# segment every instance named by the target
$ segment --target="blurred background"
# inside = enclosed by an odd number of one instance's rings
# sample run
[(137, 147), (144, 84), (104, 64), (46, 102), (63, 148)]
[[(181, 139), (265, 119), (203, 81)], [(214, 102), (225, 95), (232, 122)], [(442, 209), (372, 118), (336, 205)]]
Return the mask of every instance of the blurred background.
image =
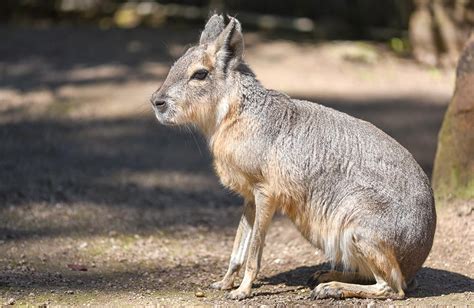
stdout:
[[(193, 0), (177, 1), (59, 0), (5, 0), (0, 2), (0, 190), (0, 303), (40, 304), (227, 304), (223, 292), (209, 290), (205, 287), (224, 273), (240, 211), (240, 198), (221, 188), (213, 172), (207, 146), (197, 132), (159, 126), (147, 100), (164, 80), (170, 66), (187, 48), (196, 42), (207, 18), (213, 12), (226, 12), (242, 21), (246, 46), (245, 59), (266, 87), (286, 92), (293, 97), (317, 102), (371, 122), (392, 136), (411, 152), (430, 178), (433, 174), (438, 135), (455, 87), (457, 63), (474, 22), (474, 0), (411, 0), (255, 1)], [(465, 305), (472, 299), (474, 271), (472, 223), (474, 189), (472, 155), (466, 154), (460, 165), (437, 173), (450, 181), (439, 199), (449, 205), (439, 209), (439, 223), (433, 251), (419, 277), (422, 285), (412, 296), (423, 303), (457, 303)], [(324, 256), (311, 248), (285, 218), (278, 217), (269, 234), (257, 296), (250, 300), (250, 304), (307, 303), (306, 279), (311, 272), (326, 266)], [(455, 135), (472, 139), (472, 124), (457, 129)], [(438, 159), (443, 166), (461, 156), (457, 150)], [(466, 146), (466, 153), (474, 153), (474, 147)], [(470, 156), (471, 166), (464, 163)]]

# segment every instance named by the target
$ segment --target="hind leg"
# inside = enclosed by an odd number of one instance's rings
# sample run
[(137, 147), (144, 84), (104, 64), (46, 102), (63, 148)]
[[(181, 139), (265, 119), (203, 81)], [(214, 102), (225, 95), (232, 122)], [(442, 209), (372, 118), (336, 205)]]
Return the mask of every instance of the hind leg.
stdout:
[[(361, 298), (386, 298), (399, 299), (404, 298), (404, 293), (403, 288), (406, 287), (403, 276), (401, 272), (397, 261), (391, 249), (380, 243), (373, 245), (374, 239), (358, 239), (357, 236), (353, 236), (352, 245), (347, 249), (351, 249), (352, 262), (365, 273), (373, 275), (376, 284), (366, 285), (344, 282), (332, 281), (319, 284), (312, 292), (311, 296), (313, 299), (358, 297)], [(336, 278), (351, 278), (346, 276), (337, 277), (333, 274), (332, 276)]]
[(312, 299), (317, 299), (334, 298), (338, 299), (354, 297), (363, 298), (375, 298), (382, 299), (387, 298), (396, 299), (400, 299), (404, 298), (403, 290), (396, 291), (386, 283), (383, 279), (379, 279), (374, 285), (364, 285), (334, 281), (320, 284), (312, 291), (311, 296)]
[(334, 281), (350, 283), (365, 283), (375, 280), (363, 276), (356, 272), (345, 272), (333, 270), (321, 270), (323, 271), (318, 271), (313, 274), (308, 280), (307, 284), (309, 288), (314, 289), (317, 285), (328, 282)]

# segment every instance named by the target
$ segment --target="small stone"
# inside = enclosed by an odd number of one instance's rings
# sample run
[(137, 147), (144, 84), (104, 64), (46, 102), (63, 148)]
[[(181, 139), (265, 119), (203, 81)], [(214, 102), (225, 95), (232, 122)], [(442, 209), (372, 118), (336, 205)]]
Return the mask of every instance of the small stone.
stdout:
[(74, 294), (74, 291), (72, 290), (68, 290), (64, 292), (66, 293), (64, 294), (70, 294), (70, 295)]
[(198, 297), (203, 298), (201, 297), (205, 297), (205, 294), (201, 291), (197, 291), (196, 293), (195, 291), (195, 296)]
[(14, 305), (15, 303), (15, 299), (13, 298), (9, 298), (7, 302), (8, 305)]
[(30, 293), (29, 294), (30, 297), (32, 297), (36, 295), (32, 292)]

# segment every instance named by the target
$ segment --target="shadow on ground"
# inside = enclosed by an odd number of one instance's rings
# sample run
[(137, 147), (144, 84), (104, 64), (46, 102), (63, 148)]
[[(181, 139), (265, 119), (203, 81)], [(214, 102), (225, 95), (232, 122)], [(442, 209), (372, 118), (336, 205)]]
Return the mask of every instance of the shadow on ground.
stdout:
[[(158, 266), (151, 268), (129, 265), (122, 270), (106, 270), (98, 268), (90, 268), (86, 271), (81, 272), (65, 271), (61, 268), (52, 268), (48, 271), (43, 270), (38, 272), (30, 271), (3, 272), (0, 281), (0, 289), (4, 288), (19, 289), (26, 293), (30, 290), (35, 290), (35, 292), (48, 292), (52, 290), (59, 292), (66, 290), (80, 291), (89, 292), (95, 290), (103, 292), (130, 291), (136, 291), (153, 290), (153, 292), (162, 292), (174, 290), (185, 291), (193, 290), (197, 288), (206, 287), (209, 282), (210, 277), (210, 273), (217, 263), (211, 261), (207, 262), (203, 261), (198, 264), (192, 265), (177, 265), (173, 267), (161, 268)], [(190, 273), (193, 273), (190, 278)]]
[[(108, 270), (91, 268), (86, 272), (57, 272), (57, 268), (52, 268), (48, 271), (42, 271), (4, 272), (0, 284), (0, 288), (22, 289), (25, 293), (29, 290), (44, 291), (54, 290), (59, 293), (65, 290), (84, 291), (141, 291), (148, 289), (158, 293), (174, 290), (187, 291), (192, 291), (198, 288), (205, 288), (212, 281), (219, 277), (214, 272), (214, 268), (223, 267), (222, 261), (209, 260), (200, 262), (192, 265), (177, 265), (173, 267), (161, 268), (159, 266), (151, 268), (134, 265), (128, 265), (122, 270)], [(468, 292), (474, 292), (474, 280), (462, 274), (434, 268), (424, 267), (416, 274), (419, 285), (415, 290), (406, 294), (409, 298), (420, 298)], [(303, 266), (268, 277), (262, 278), (255, 283), (254, 288), (258, 290), (265, 285), (285, 285), (291, 287), (306, 287), (308, 278), (317, 271), (329, 269), (329, 263), (323, 263), (315, 266)], [(256, 291), (255, 296), (264, 296), (290, 292), (286, 290), (277, 290), (273, 289), (269, 291)]]
[[(205, 142), (196, 134), (180, 129), (170, 129), (157, 124), (150, 111), (150, 116), (77, 121), (52, 118), (24, 119), (0, 124), (0, 137), (2, 141), (0, 152), (0, 211), (4, 221), (9, 206), (26, 206), (31, 203), (60, 204), (70, 204), (87, 203), (116, 208), (129, 208), (137, 212), (146, 209), (150, 212), (159, 213), (165, 209), (176, 208), (193, 213), (200, 209), (209, 209), (239, 205), (240, 201), (220, 186), (212, 170), (210, 157)], [(357, 101), (312, 97), (308, 99), (322, 103), (374, 123), (392, 136), (411, 151), (427, 173), (431, 173), (438, 131), (445, 108), (407, 98), (395, 100)], [(70, 230), (53, 229), (47, 226), (41, 230), (4, 230), (4, 236), (13, 238), (74, 232)], [(146, 222), (137, 214), (138, 222), (122, 225), (126, 229), (148, 228)], [(183, 220), (178, 216), (168, 220), (166, 224), (195, 224), (200, 222)]]
[[(126, 30), (120, 29), (101, 30), (95, 27), (80, 26), (82, 27), (65, 26), (41, 29), (23, 28), (11, 28), (3, 26), (0, 30), (0, 35), (9, 43), (0, 45), (0, 77), (0, 87), (10, 88), (27, 93), (32, 90), (46, 88), (54, 92), (63, 85), (95, 85), (106, 82), (121, 84), (133, 79), (142, 80), (155, 79), (157, 76), (147, 69), (147, 65), (158, 62), (170, 65), (174, 57), (173, 52), (175, 48), (182, 49), (184, 45), (197, 40), (197, 32), (180, 29), (171, 29), (155, 29), (139, 28)], [(107, 66), (118, 68), (119, 72), (99, 74), (100, 69)], [(69, 74), (74, 69), (82, 69), (83, 74), (79, 75)]]
[[(427, 267), (423, 267), (419, 271), (416, 276), (419, 285), (416, 289), (407, 293), (407, 297), (413, 297), (418, 298), (444, 295), (448, 294), (470, 292), (474, 292), (474, 280), (464, 275), (457, 273), (444, 270)], [(308, 280), (315, 272), (329, 269), (330, 267), (328, 263), (324, 263), (314, 266), (308, 266), (300, 267), (269, 277), (262, 279), (262, 283), (265, 284), (275, 285), (284, 284), (290, 286), (306, 286)]]
[[(103, 30), (93, 26), (57, 26), (49, 28), (13, 28), (0, 24), (0, 36), (8, 43), (0, 45), (0, 88), (8, 88), (25, 93), (34, 90), (46, 88), (54, 93), (62, 86), (76, 86), (97, 85), (103, 83), (114, 83), (120, 85), (133, 80), (148, 81), (166, 77), (163, 72), (157, 73), (153, 66), (157, 64), (165, 65), (166, 69), (183, 53), (186, 48), (198, 42), (201, 28), (189, 29), (188, 27), (168, 26), (161, 28), (145, 28), (121, 29), (115, 28)], [(71, 74), (72, 71), (80, 69), (81, 73)], [(247, 42), (247, 47), (252, 46), (252, 42)]]

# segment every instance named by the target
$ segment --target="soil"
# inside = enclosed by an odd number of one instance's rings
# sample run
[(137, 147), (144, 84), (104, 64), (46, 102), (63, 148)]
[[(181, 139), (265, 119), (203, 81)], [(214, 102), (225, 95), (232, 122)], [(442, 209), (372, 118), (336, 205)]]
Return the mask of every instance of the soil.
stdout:
[[(168, 68), (188, 44), (197, 40), (198, 31), (180, 28), (105, 30), (84, 26), (60, 26), (37, 28), (0, 26), (0, 69), (0, 304), (56, 305), (128, 305), (147, 304), (198, 305), (283, 305), (384, 304), (416, 305), (435, 304), (468, 305), (474, 301), (473, 201), (438, 206), (438, 224), (433, 249), (418, 277), (419, 287), (401, 302), (360, 299), (310, 301), (306, 281), (313, 272), (328, 266), (323, 254), (305, 241), (286, 218), (277, 215), (270, 229), (263, 256), (262, 267), (251, 298), (238, 302), (226, 300), (224, 292), (207, 288), (225, 272), (241, 210), (239, 197), (221, 187), (213, 172), (206, 144), (196, 132), (158, 126), (147, 100), (166, 75)], [(431, 174), (438, 130), (453, 88), (454, 71), (422, 67), (407, 59), (396, 57), (381, 44), (362, 42), (309, 42), (270, 38), (264, 33), (248, 33), (246, 37), (246, 58), (263, 84), (296, 97), (316, 101), (372, 122), (388, 133), (409, 149), (427, 173)]]

